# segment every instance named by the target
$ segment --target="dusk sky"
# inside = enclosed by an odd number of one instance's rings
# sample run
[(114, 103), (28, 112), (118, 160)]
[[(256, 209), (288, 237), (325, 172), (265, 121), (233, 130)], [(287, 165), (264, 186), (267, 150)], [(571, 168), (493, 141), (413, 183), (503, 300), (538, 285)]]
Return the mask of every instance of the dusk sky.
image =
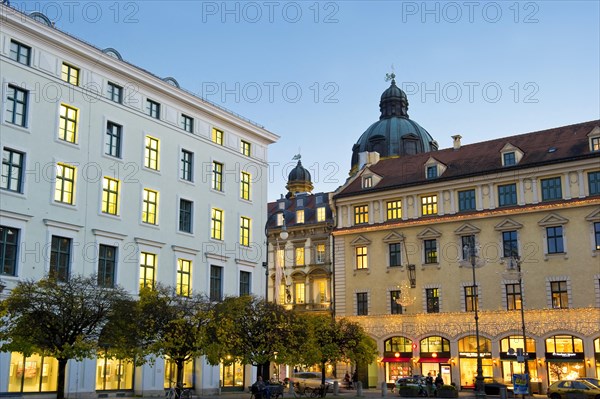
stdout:
[(182, 87), (258, 123), (282, 138), (269, 149), (270, 172), (269, 201), (285, 193), (285, 184), (294, 154), (301, 153), (303, 165), (311, 171), (316, 192), (334, 190), (348, 178), (352, 146), (366, 129), (379, 118), (379, 96), (390, 85), (385, 80), (386, 73), (395, 72), (397, 84), (408, 94), (410, 117), (424, 127), (444, 149), (452, 145), (451, 135), (460, 134), (465, 144), (592, 120), (600, 117), (600, 1), (479, 2), (395, 1), (242, 1), (105, 1), (11, 1), (11, 5), (25, 12), (40, 11), (56, 22), (57, 27), (100, 48), (114, 47), (124, 59), (159, 76), (175, 78)]

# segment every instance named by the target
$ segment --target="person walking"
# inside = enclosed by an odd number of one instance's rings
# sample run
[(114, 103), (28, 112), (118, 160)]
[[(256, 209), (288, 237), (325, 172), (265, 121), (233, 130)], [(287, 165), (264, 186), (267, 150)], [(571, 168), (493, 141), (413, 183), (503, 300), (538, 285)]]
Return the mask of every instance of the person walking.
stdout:
[(427, 377), (425, 378), (427, 394), (429, 398), (430, 397), (433, 396), (433, 383), (434, 381), (432, 375), (431, 377), (431, 372), (428, 372)]

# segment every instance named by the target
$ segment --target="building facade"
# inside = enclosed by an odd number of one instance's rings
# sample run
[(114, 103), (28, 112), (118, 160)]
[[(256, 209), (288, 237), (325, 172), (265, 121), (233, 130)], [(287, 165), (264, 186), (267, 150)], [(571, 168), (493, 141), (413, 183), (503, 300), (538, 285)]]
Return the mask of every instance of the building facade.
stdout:
[[(358, 372), (369, 387), (392, 382), (401, 376), (440, 374), (446, 383), (469, 389), (474, 386), (477, 358), (477, 337), (474, 315), (477, 308), (479, 319), (479, 348), (484, 375), (511, 384), (512, 374), (523, 372), (527, 360), (532, 392), (542, 393), (553, 380), (583, 376), (600, 377), (600, 143), (600, 120), (462, 146), (460, 135), (454, 136), (454, 148), (439, 150), (420, 126), (408, 119), (406, 95), (397, 94), (391, 99), (386, 93), (396, 91), (394, 82), (381, 98), (382, 119), (367, 130), (355, 146), (365, 151), (353, 155), (352, 176), (333, 194), (334, 230), (335, 315), (359, 322), (378, 343), (381, 357)], [(396, 116), (385, 113), (391, 107), (405, 112)], [(419, 150), (403, 151), (403, 144)], [(524, 360), (516, 357), (524, 349)]]
[[(2, 172), (0, 192), (0, 276), (5, 286), (4, 295), (21, 279), (39, 279), (49, 274), (66, 281), (71, 276), (97, 274), (99, 285), (110, 287), (119, 284), (135, 296), (142, 285), (162, 284), (174, 287), (181, 296), (200, 291), (218, 301), (226, 295), (261, 294), (266, 290), (262, 262), (265, 253), (262, 227), (266, 223), (267, 185), (267, 149), (278, 137), (259, 125), (180, 89), (175, 78), (160, 78), (125, 61), (115, 49), (98, 49), (55, 28), (42, 14), (26, 15), (2, 5), (2, 29), (0, 33), (0, 67), (2, 82), (2, 118), (1, 122)], [(158, 394), (168, 385), (174, 371), (168, 360), (158, 359), (155, 364), (136, 367), (107, 359), (100, 353), (97, 359), (68, 363), (67, 392), (94, 398), (97, 392), (128, 391), (143, 395)], [(0, 353), (0, 393), (49, 392), (56, 389), (56, 360), (36, 355), (25, 357), (18, 353)], [(200, 393), (216, 392), (221, 386), (246, 386), (253, 378), (250, 366), (211, 367), (201, 358), (186, 366), (185, 383)]]

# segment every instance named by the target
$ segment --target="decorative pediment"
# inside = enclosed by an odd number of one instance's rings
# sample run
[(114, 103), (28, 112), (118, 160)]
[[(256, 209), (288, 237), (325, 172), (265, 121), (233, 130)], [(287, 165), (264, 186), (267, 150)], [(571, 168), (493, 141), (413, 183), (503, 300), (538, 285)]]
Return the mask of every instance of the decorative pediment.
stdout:
[(404, 236), (403, 234), (395, 232), (392, 232), (383, 238), (383, 242), (388, 243), (398, 242), (403, 241), (405, 237)]
[(587, 137), (591, 138), (592, 137), (599, 137), (600, 135), (600, 126), (595, 126), (587, 135)]
[(496, 231), (502, 231), (517, 230), (522, 228), (523, 226), (522, 224), (515, 221), (511, 219), (505, 219), (494, 227)]
[(357, 237), (353, 240), (350, 243), (351, 246), (361, 246), (370, 245), (371, 243), (371, 241), (361, 235)]
[(559, 215), (555, 213), (552, 213), (546, 216), (538, 222), (538, 225), (543, 226), (563, 225), (567, 223), (568, 223), (569, 220), (564, 218)]
[(589, 148), (591, 152), (596, 152), (600, 151), (600, 128), (599, 126), (595, 126), (587, 135), (589, 142)]
[(416, 236), (420, 239), (428, 239), (437, 238), (441, 236), (440, 232), (432, 228), (428, 227), (422, 231)]
[(478, 234), (481, 230), (478, 228), (469, 223), (464, 223), (464, 224), (454, 231), (456, 235), (462, 236)]
[(588, 221), (592, 222), (596, 222), (600, 221), (600, 208), (597, 208), (596, 210), (591, 213), (587, 216), (586, 216), (585, 220)]

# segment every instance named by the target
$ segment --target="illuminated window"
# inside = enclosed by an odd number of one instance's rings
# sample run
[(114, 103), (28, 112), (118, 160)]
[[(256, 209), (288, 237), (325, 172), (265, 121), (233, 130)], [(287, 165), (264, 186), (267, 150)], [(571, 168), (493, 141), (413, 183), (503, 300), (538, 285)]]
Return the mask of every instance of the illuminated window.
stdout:
[(422, 212), (421, 212), (423, 216), (430, 215), (436, 215), (438, 211), (437, 208), (437, 195), (428, 195), (430, 196), (425, 196), (421, 197)]
[(600, 222), (595, 222), (594, 225), (595, 246), (596, 251), (597, 250), (600, 250)]
[(296, 223), (301, 224), (299, 223), (304, 223), (305, 219), (304, 218), (304, 210), (297, 210), (296, 213)]
[(180, 162), (181, 166), (180, 173), (180, 179), (188, 181), (193, 181), (193, 159), (194, 153), (187, 150), (181, 149), (181, 158)]
[(157, 224), (158, 200), (158, 192), (148, 189), (143, 189), (143, 201), (142, 218), (142, 222), (153, 225)]
[(107, 93), (107, 95), (108, 99), (112, 101), (120, 104), (122, 103), (123, 93), (123, 87), (120, 86), (111, 82), (108, 82)]
[(399, 200), (395, 200), (393, 201), (388, 201), (386, 205), (387, 209), (387, 220), (396, 220), (401, 218), (402, 217), (401, 208), (401, 201)]
[(245, 200), (250, 200), (250, 189), (251, 177), (250, 173), (245, 172), (241, 172), (240, 191), (240, 197)]
[(54, 199), (56, 202), (60, 202), (72, 205), (74, 203), (75, 183), (75, 167), (66, 164), (58, 163), (56, 167), (56, 171), (55, 192)]
[(355, 206), (354, 209), (354, 218), (355, 224), (363, 224), (368, 223), (369, 218), (368, 217), (368, 205), (363, 205), (359, 206)]
[(300, 266), (305, 264), (305, 248), (303, 247), (296, 247), (295, 250), (295, 264), (296, 266)]
[(76, 143), (77, 137), (77, 129), (78, 111), (77, 109), (61, 103), (60, 110), (59, 133), (59, 139), (68, 142), (72, 143)]
[(159, 140), (150, 136), (145, 136), (145, 147), (144, 166), (149, 169), (158, 170), (159, 168)]
[(223, 191), (223, 164), (222, 164), (218, 162), (213, 162), (212, 179), (212, 189), (219, 191)]
[(557, 309), (563, 309), (568, 308), (568, 302), (567, 281), (556, 281), (551, 283), (551, 292), (552, 308)]
[(438, 288), (428, 288), (426, 290), (427, 312), (428, 313), (439, 313), (440, 310), (439, 305), (439, 292)]
[(102, 212), (113, 215), (118, 215), (119, 184), (119, 180), (113, 179), (108, 177), (104, 177), (103, 180), (102, 208)]
[(212, 208), (211, 215), (211, 238), (219, 240), (223, 240), (223, 211), (219, 209)]
[(595, 138), (591, 138), (591, 145), (592, 151), (600, 151), (600, 137), (593, 137)]
[(79, 78), (80, 70), (77, 68), (69, 64), (63, 62), (62, 67), (61, 79), (66, 82), (76, 86), (80, 85), (79, 84)]
[(6, 106), (6, 122), (23, 127), (27, 126), (28, 91), (22, 89), (14, 85), (7, 85)]
[(240, 146), (241, 146), (240, 150), (243, 155), (250, 157), (251, 155), (251, 143), (247, 142), (248, 141), (241, 140), (241, 142)]
[(49, 276), (59, 281), (65, 282), (69, 280), (70, 268), (71, 253), (72, 239), (53, 235), (51, 239), (51, 249), (49, 271)]
[(250, 227), (251, 221), (249, 218), (245, 217), (241, 217), (240, 220), (240, 245), (245, 246), (250, 246)]
[(371, 175), (368, 177), (364, 177), (362, 181), (362, 188), (371, 188), (373, 184)]
[(321, 264), (325, 262), (326, 258), (326, 248), (325, 244), (317, 244), (316, 247), (316, 263)]
[(423, 241), (424, 247), (424, 255), (425, 263), (428, 264), (433, 264), (438, 262), (437, 245), (437, 240), (433, 239), (431, 240), (425, 240)]
[(110, 288), (114, 288), (117, 256), (117, 247), (114, 246), (99, 244), (98, 261), (98, 285), (101, 287)]
[(21, 43), (11, 39), (9, 58), (24, 65), (30, 66), (31, 51), (31, 47), (25, 45)]
[(106, 356), (106, 352), (97, 352), (96, 365), (97, 370), (96, 377), (96, 390), (124, 390), (132, 389), (133, 385), (133, 363), (125, 360), (121, 360), (114, 358), (109, 358)]
[(213, 142), (219, 145), (223, 145), (224, 139), (224, 132), (218, 129), (214, 128), (212, 130), (212, 137), (211, 135), (212, 142)]
[(359, 269), (367, 269), (368, 267), (367, 247), (365, 246), (355, 247), (356, 263), (356, 268)]
[(317, 222), (322, 222), (326, 220), (326, 208), (324, 207), (318, 207), (317, 210)]
[(194, 119), (191, 117), (184, 114), (182, 114), (180, 124), (181, 122), (181, 128), (186, 131), (190, 133), (193, 133), (194, 123)]
[(465, 310), (465, 311), (470, 312), (474, 312), (478, 305), (478, 301), (477, 288), (476, 286), (465, 286), (464, 288)]
[(507, 302), (507, 310), (520, 310), (522, 305), (522, 301), (521, 290), (520, 284), (516, 283), (506, 284), (505, 286)]
[(160, 112), (161, 104), (152, 100), (148, 99), (147, 98), (146, 105), (146, 114), (156, 119), (160, 119)]
[(305, 283), (295, 283), (294, 286), (294, 295), (295, 303), (298, 304), (304, 304), (305, 302)]
[(154, 288), (156, 268), (157, 266), (157, 258), (156, 254), (149, 253), (145, 252), (140, 252), (140, 288)]
[(34, 353), (26, 357), (21, 353), (13, 351), (10, 355), (10, 369), (13, 373), (7, 372), (8, 382), (8, 392), (23, 392), (29, 394), (33, 392), (46, 392), (44, 393), (56, 392), (57, 388), (58, 372), (58, 362), (55, 358)]
[(177, 295), (186, 297), (190, 295), (191, 274), (192, 264), (191, 260), (181, 259), (177, 259), (177, 272), (176, 291)]
[(4, 147), (2, 155), (2, 169), (0, 181), (0, 188), (6, 190), (21, 193), (22, 191), (24, 160), (24, 154), (20, 152)]

